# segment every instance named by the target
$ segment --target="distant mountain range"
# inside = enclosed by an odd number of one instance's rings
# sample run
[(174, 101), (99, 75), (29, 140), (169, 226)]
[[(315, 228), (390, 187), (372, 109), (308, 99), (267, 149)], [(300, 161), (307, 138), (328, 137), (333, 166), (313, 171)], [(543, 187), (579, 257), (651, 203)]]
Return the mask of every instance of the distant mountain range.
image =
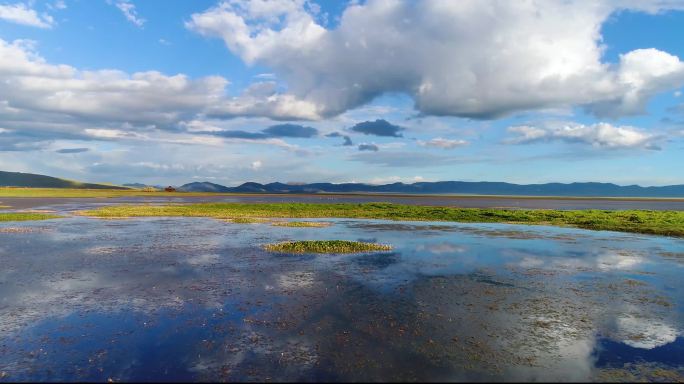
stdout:
[(554, 183), (522, 185), (502, 182), (477, 182), (444, 181), (438, 182), (395, 183), (382, 185), (375, 185), (356, 183), (333, 184), (329, 183), (295, 184), (274, 183), (264, 184), (248, 182), (236, 187), (230, 187), (208, 182), (195, 182), (186, 184), (178, 188), (179, 191), (196, 192), (241, 193), (388, 193), (411, 194), (462, 194), (507, 195), (555, 196), (608, 197), (684, 197), (684, 185), (677, 185), (653, 187), (644, 187), (636, 185), (622, 186), (610, 183), (597, 183), (593, 182), (579, 183)]
[(46, 188), (64, 188), (87, 189), (130, 189), (125, 187), (113, 185), (103, 184), (85, 183), (64, 179), (41, 175), (28, 173), (0, 171), (0, 186), (21, 187)]
[(163, 189), (166, 187), (159, 185), (151, 185), (139, 183), (126, 183), (128, 184), (123, 184), (124, 187), (127, 187), (136, 189), (140, 189), (148, 187), (152, 187), (158, 189)]
[[(605, 197), (667, 197), (684, 198), (684, 185), (676, 185), (652, 187), (644, 187), (636, 185), (622, 186), (610, 183), (597, 183), (593, 182), (564, 184), (560, 183), (532, 184), (524, 185), (501, 182), (478, 182), (443, 181), (439, 182), (396, 183), (381, 185), (374, 185), (358, 183), (348, 183), (336, 184), (330, 183), (288, 184), (276, 182), (267, 184), (248, 182), (235, 187), (229, 187), (209, 182), (194, 182), (182, 185), (176, 189), (183, 192), (241, 193), (382, 193), (407, 194), (457, 194), (502, 195)], [(151, 185), (137, 183), (125, 184), (121, 186), (105, 184), (85, 183), (36, 174), (0, 171), (0, 186), (47, 188), (112, 189), (144, 188)], [(163, 186), (153, 185), (156, 189), (163, 189)]]

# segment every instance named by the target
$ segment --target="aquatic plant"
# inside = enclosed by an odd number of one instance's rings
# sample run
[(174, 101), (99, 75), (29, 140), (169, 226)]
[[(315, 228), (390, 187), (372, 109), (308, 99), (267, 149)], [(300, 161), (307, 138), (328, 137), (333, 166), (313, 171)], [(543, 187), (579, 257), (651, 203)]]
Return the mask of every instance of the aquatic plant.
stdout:
[(235, 218), (225, 219), (225, 221), (241, 224), (249, 224), (264, 223), (269, 221), (270, 220), (264, 218), (244, 217), (237, 217)]
[(389, 245), (372, 243), (337, 240), (327, 240), (319, 241), (290, 241), (264, 245), (264, 249), (271, 252), (290, 253), (356, 253), (378, 251), (388, 251), (393, 248)]
[(60, 218), (61, 216), (54, 215), (41, 213), (36, 213), (14, 212), (8, 212), (6, 213), (0, 213), (0, 222), (24, 221), (41, 220), (45, 220), (49, 219)]
[(274, 226), (289, 227), (327, 227), (331, 225), (331, 223), (325, 222), (318, 222), (296, 221), (277, 221), (270, 223)]

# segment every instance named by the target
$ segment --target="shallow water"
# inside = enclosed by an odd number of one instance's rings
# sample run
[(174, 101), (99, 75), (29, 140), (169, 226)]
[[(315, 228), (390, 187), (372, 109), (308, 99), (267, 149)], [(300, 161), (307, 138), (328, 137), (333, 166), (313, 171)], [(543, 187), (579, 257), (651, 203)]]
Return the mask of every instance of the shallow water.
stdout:
[(356, 195), (300, 194), (262, 195), (261, 194), (247, 195), (169, 196), (102, 198), (0, 198), (0, 203), (15, 209), (41, 208), (56, 205), (78, 207), (84, 205), (145, 204), (224, 202), (247, 203), (288, 203), (292, 202), (305, 203), (358, 203), (381, 202), (425, 206), (447, 206), (469, 208), (553, 209), (574, 210), (588, 209), (611, 210), (669, 210), (680, 211), (684, 210), (684, 199), (640, 199), (618, 198), (614, 199), (598, 198), (586, 198), (578, 199), (558, 197), (554, 198), (536, 198), (496, 196), (452, 196), (408, 195), (401, 196), (362, 194)]
[[(399, 222), (372, 220), (324, 219), (334, 225), (324, 228), (275, 227), (268, 224), (235, 224), (207, 218), (157, 218), (106, 220), (78, 217), (40, 222), (0, 223), (0, 380), (174, 381), (183, 380), (361, 381), (470, 380), (598, 380), (684, 380), (684, 281), (684, 241), (674, 238), (538, 226)], [(394, 245), (394, 251), (353, 255), (288, 255), (263, 252), (259, 246), (270, 241), (332, 239), (375, 241)]]

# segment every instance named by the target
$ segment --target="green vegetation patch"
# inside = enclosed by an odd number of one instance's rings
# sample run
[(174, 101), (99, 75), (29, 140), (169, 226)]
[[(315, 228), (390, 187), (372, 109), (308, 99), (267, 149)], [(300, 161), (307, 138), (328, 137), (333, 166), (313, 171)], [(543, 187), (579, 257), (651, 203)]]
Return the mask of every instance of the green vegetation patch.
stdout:
[(62, 216), (40, 213), (34, 213), (14, 212), (9, 213), (0, 213), (0, 222), (26, 221), (45, 220), (59, 218)]
[(324, 227), (328, 227), (332, 224), (328, 222), (318, 222), (296, 221), (278, 221), (270, 223), (274, 226), (289, 227), (318, 227), (316, 228)]
[(234, 223), (243, 224), (249, 224), (264, 223), (269, 221), (269, 219), (262, 218), (246, 217), (237, 217), (235, 218), (225, 219), (226, 221)]
[(477, 223), (501, 223), (567, 226), (585, 229), (618, 231), (684, 237), (684, 211), (625, 210), (621, 211), (597, 210), (552, 210), (486, 209), (406, 205), (386, 203), (365, 203), (361, 204), (343, 203), (332, 204), (286, 203), (257, 204), (251, 203), (203, 203), (197, 204), (153, 206), (147, 205), (120, 205), (79, 212), (83, 215), (97, 217), (138, 217), (163, 216), (212, 217), (222, 219), (246, 217), (279, 218), (355, 218), (409, 221), (431, 221)]
[(290, 253), (302, 254), (303, 253), (321, 253), (325, 254), (346, 253), (356, 253), (382, 251), (388, 251), (392, 249), (390, 245), (350, 241), (334, 240), (327, 240), (325, 241), (291, 241), (265, 245), (264, 249), (271, 252)]

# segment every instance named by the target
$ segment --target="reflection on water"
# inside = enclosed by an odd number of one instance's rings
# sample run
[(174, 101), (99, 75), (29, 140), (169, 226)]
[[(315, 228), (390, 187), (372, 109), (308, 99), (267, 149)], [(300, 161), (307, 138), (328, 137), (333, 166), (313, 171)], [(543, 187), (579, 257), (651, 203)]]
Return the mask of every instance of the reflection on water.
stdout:
[[(342, 380), (663, 380), (684, 380), (683, 287), (682, 239), (544, 227), (491, 224), (443, 224), (325, 219), (334, 224), (326, 228), (273, 227), (267, 224), (246, 225), (201, 218), (153, 218), (110, 221), (83, 218), (1, 225), (0, 238), (0, 380)], [(258, 246), (267, 242), (312, 239), (372, 240), (394, 245), (392, 252), (351, 255), (287, 255), (266, 253)]]

